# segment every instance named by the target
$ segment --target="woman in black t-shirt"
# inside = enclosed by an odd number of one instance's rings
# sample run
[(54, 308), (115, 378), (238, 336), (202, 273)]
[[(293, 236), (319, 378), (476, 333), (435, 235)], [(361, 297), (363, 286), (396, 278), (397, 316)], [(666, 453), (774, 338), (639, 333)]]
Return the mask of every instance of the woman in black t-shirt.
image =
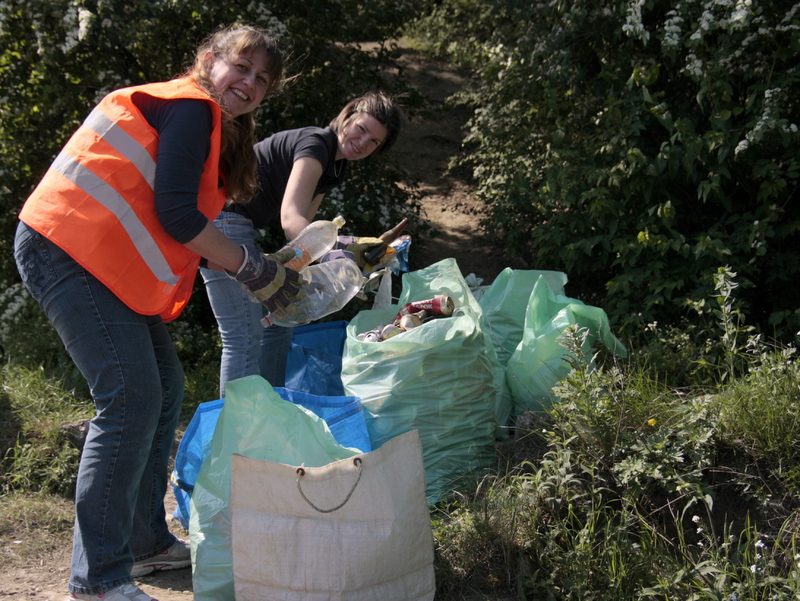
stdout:
[[(345, 180), (348, 162), (385, 152), (393, 145), (399, 133), (402, 119), (400, 110), (387, 95), (379, 92), (366, 94), (349, 102), (327, 128), (308, 127), (284, 131), (271, 135), (255, 145), (258, 162), (259, 193), (247, 204), (228, 204), (213, 223), (231, 239), (242, 244), (256, 243), (261, 230), (278, 217), (287, 240), (295, 238), (314, 218), (326, 193)], [(258, 373), (275, 387), (284, 385), (286, 362), (291, 342), (292, 328), (274, 326), (264, 329), (260, 321), (264, 313), (261, 306), (250, 301), (238, 283), (213, 270), (201, 269), (206, 290), (218, 324), (223, 346), (220, 373), (220, 395), (224, 397), (225, 382)], [(355, 238), (347, 248), (359, 259), (366, 248), (377, 243), (375, 239)]]

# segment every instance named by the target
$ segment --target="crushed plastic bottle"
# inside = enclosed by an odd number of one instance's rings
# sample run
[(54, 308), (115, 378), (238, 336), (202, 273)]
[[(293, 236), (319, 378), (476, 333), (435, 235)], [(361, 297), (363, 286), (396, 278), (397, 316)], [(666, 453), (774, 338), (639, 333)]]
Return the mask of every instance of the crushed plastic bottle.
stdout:
[(323, 220), (314, 221), (307, 226), (291, 241), (279, 250), (293, 249), (296, 257), (285, 263), (285, 267), (298, 271), (309, 265), (323, 256), (334, 247), (337, 241), (338, 231), (346, 222), (340, 214), (331, 221)]
[(341, 257), (311, 265), (300, 270), (304, 280), (303, 286), (306, 296), (293, 305), (298, 310), (295, 315), (276, 318), (268, 314), (261, 319), (262, 326), (278, 325), (290, 327), (305, 325), (337, 311), (343, 307), (359, 292), (365, 280), (360, 269), (354, 261), (348, 258)]

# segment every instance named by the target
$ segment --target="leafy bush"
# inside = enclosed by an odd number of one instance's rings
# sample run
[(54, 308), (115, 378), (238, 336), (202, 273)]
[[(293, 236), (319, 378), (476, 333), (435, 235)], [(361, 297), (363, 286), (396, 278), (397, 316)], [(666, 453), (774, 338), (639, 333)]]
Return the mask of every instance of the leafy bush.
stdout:
[(29, 365), (41, 365), (52, 367), (68, 361), (68, 357), (58, 336), (41, 309), (20, 281), (6, 284), (0, 295), (0, 343), (5, 359)]
[(434, 48), (476, 70), (475, 87), (460, 98), (475, 108), (467, 141), (468, 159), (491, 213), (484, 226), (501, 238), (508, 252), (533, 268), (564, 270), (581, 293), (606, 289), (602, 305), (623, 334), (633, 334), (647, 322), (675, 323), (686, 314), (686, 302), (709, 298), (715, 271), (724, 264), (739, 274), (746, 321), (768, 333), (790, 338), (800, 325), (800, 289), (793, 284), (800, 276), (800, 205), (795, 201), (800, 180), (800, 106), (797, 101), (800, 84), (800, 6), (788, 1), (720, 0), (675, 3), (664, 0), (631, 0), (612, 4), (598, 0), (521, 3), (515, 1), (445, 0), (414, 30), (428, 35)]

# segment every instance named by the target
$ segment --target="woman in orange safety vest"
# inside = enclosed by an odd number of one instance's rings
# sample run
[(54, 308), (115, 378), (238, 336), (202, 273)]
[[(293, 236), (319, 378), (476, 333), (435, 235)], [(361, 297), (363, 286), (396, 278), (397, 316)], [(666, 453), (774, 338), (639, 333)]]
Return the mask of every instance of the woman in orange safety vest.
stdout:
[(192, 68), (180, 79), (116, 90), (105, 97), (68, 141), (22, 209), (15, 242), (15, 257), (23, 282), (49, 318), (88, 383), (96, 408), (83, 448), (76, 487), (76, 515), (68, 598), (113, 601), (151, 601), (133, 582), (133, 578), (153, 571), (186, 567), (191, 564), (189, 546), (169, 533), (163, 500), (167, 489), (167, 467), (183, 396), (184, 376), (164, 321), (176, 318), (186, 305), (200, 260), (237, 280), (271, 311), (291, 311), (291, 303), (301, 296), (299, 275), (281, 265), (283, 257), (267, 255), (229, 240), (211, 223), (226, 201), (243, 202), (252, 197), (256, 187), (253, 111), (267, 94), (280, 90), (283, 74), (282, 56), (272, 37), (258, 28), (245, 26), (220, 29), (198, 48)]

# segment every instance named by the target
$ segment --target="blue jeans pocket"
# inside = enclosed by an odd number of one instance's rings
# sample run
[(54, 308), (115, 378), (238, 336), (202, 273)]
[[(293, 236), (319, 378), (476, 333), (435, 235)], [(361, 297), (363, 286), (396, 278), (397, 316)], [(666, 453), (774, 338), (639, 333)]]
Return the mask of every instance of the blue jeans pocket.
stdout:
[(56, 280), (49, 249), (46, 241), (41, 235), (20, 222), (16, 231), (14, 257), (23, 283), (37, 302), (41, 300), (43, 292)]

